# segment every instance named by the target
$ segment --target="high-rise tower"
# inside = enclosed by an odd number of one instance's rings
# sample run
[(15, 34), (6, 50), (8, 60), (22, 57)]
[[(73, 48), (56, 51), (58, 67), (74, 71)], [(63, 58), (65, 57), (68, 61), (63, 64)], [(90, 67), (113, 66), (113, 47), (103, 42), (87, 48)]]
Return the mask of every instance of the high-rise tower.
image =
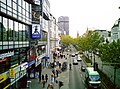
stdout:
[(60, 16), (58, 19), (58, 28), (60, 32), (61, 30), (61, 34), (64, 35), (69, 35), (69, 17), (67, 16)]

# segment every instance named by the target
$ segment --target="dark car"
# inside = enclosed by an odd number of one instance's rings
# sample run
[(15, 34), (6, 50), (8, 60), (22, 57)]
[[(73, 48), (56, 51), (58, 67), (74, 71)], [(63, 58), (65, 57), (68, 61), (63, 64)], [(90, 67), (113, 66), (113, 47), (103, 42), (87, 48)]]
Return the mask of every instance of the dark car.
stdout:
[(86, 66), (87, 65), (82, 65), (81, 67), (81, 71), (85, 72)]
[(63, 62), (62, 67), (62, 71), (65, 71), (67, 68), (67, 62)]

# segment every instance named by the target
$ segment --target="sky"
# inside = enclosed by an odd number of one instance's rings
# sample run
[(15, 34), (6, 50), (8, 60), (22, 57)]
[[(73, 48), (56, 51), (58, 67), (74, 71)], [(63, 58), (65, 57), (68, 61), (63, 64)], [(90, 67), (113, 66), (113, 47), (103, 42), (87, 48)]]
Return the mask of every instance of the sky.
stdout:
[(50, 4), (50, 12), (56, 19), (57, 21), (58, 19), (58, 17), (63, 16), (68, 16), (69, 18), (69, 32), (70, 36), (75, 37), (77, 36), (77, 30), (81, 36), (82, 35), (86, 32), (87, 28), (90, 29), (95, 29), (106, 30), (110, 31), (116, 20), (118, 20), (120, 17), (120, 8), (119, 10), (120, 4), (120, 0), (49, 0)]

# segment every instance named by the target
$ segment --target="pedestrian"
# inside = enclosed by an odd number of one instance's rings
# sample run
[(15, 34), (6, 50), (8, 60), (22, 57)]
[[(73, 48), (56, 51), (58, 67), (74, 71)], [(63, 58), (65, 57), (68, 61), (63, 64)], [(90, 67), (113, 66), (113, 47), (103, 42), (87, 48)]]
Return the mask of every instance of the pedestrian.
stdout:
[(46, 82), (47, 84), (48, 77), (47, 73), (45, 76)]
[(56, 75), (58, 78), (58, 67), (56, 67)]
[(51, 78), (51, 82), (53, 86), (54, 84), (54, 74), (52, 73)]
[(44, 79), (42, 83), (43, 83), (43, 89), (45, 86), (46, 81)]
[(42, 73), (42, 83), (44, 79), (44, 75)]
[(54, 89), (53, 85), (51, 84), (53, 83), (49, 83), (47, 89)]

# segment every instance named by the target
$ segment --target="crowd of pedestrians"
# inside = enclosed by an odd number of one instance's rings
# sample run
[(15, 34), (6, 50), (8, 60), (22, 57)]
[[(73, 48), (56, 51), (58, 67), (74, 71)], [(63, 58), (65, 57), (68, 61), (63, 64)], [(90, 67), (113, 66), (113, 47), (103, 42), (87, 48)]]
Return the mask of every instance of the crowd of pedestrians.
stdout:
[[(61, 73), (62, 66), (60, 62), (58, 60), (57, 62), (59, 63), (56, 63), (56, 59), (61, 60), (58, 58), (62, 58), (60, 59), (65, 58), (65, 55), (64, 55), (60, 53), (59, 55), (53, 54), (54, 63), (53, 61), (52, 65), (53, 64), (51, 68), (51, 75), (46, 74), (42, 74), (41, 77), (41, 81), (40, 82), (42, 83), (42, 87), (45, 88), (46, 85), (47, 87), (47, 89), (53, 89), (54, 87), (55, 82), (57, 85), (58, 82), (56, 78), (60, 75), (58, 74)], [(48, 80), (49, 78), (49, 82)]]
[[(53, 89), (54, 84), (59, 82), (55, 79), (60, 75), (58, 74), (62, 72), (58, 72), (61, 70), (61, 63), (58, 64), (58, 65), (53, 68), (51, 68), (51, 75), (46, 74), (42, 74), (41, 76), (41, 80), (42, 86), (44, 89), (46, 85), (47, 87), (47, 89)], [(50, 81), (48, 81), (49, 78)]]

